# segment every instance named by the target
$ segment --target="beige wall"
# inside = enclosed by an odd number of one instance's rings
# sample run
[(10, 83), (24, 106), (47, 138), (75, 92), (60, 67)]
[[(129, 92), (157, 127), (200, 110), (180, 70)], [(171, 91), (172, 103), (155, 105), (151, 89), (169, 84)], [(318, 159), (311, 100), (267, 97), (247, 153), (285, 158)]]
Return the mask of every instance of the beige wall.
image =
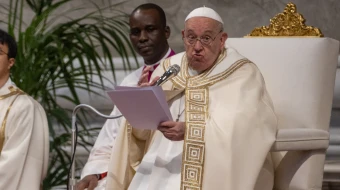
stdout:
[[(286, 4), (291, 1), (297, 5), (297, 9), (307, 20), (306, 24), (319, 27), (326, 37), (328, 37), (340, 40), (340, 0), (171, 0), (105, 0), (96, 0), (95, 2), (101, 6), (115, 3), (124, 2), (115, 7), (126, 13), (130, 13), (135, 7), (143, 3), (150, 2), (158, 4), (165, 10), (169, 26), (171, 27), (172, 31), (170, 39), (170, 45), (177, 51), (182, 51), (183, 49), (180, 30), (183, 28), (183, 22), (187, 14), (193, 9), (204, 5), (212, 8), (219, 12), (225, 23), (225, 29), (228, 33), (230, 37), (242, 37), (250, 32), (255, 27), (269, 24), (269, 19), (276, 15), (278, 13), (282, 12)], [(93, 5), (87, 0), (73, 0), (62, 10), (66, 10), (80, 5), (86, 7), (87, 9), (76, 14), (82, 14), (89, 10), (93, 10)], [(32, 12), (26, 11), (24, 17), (28, 23), (32, 16)], [(8, 4), (9, 0), (0, 0), (0, 4)], [(6, 19), (6, 15), (0, 14), (2, 20)], [(4, 12), (3, 8), (0, 8), (0, 12)], [(0, 27), (5, 28), (4, 24), (1, 24)]]

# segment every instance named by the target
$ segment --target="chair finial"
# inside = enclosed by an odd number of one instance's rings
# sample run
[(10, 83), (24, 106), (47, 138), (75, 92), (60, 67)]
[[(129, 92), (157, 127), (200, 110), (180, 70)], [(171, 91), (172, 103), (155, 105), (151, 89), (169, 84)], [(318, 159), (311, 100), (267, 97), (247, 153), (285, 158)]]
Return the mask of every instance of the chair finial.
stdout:
[(283, 12), (278, 14), (271, 19), (269, 26), (264, 26), (255, 28), (251, 33), (245, 37), (279, 37), (283, 36), (287, 37), (294, 36), (306, 36), (319, 37), (323, 37), (322, 32), (318, 28), (311, 26), (305, 26), (305, 20), (302, 15), (297, 12), (296, 5), (292, 3), (288, 3), (285, 8)]

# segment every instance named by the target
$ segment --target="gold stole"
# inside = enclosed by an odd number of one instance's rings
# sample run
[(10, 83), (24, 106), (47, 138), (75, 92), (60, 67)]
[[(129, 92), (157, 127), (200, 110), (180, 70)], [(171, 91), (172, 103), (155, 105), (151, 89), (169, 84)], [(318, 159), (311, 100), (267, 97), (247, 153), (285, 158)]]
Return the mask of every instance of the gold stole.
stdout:
[[(183, 150), (181, 173), (181, 190), (201, 190), (203, 181), (204, 160), (205, 154), (205, 138), (204, 140), (206, 121), (209, 116), (209, 87), (218, 82), (228, 77), (236, 70), (246, 63), (250, 63), (250, 61), (246, 59), (240, 59), (232, 65), (226, 70), (218, 74), (207, 77), (214, 69), (226, 56), (226, 52), (224, 50), (217, 59), (215, 64), (211, 69), (196, 76), (190, 76), (188, 72), (188, 65), (186, 55), (183, 54), (180, 75), (172, 79), (175, 88), (181, 89), (185, 89), (185, 115), (186, 125)], [(170, 59), (164, 60), (164, 70), (170, 66)]]
[(0, 100), (2, 100), (12, 96), (16, 95), (16, 96), (7, 109), (6, 113), (2, 122), (0, 130), (0, 156), (4, 144), (5, 138), (5, 131), (7, 120), (7, 118), (13, 104), (19, 95), (21, 95), (25, 94), (24, 92), (19, 89), (15, 88), (12, 86), (9, 87), (10, 93), (0, 96)]

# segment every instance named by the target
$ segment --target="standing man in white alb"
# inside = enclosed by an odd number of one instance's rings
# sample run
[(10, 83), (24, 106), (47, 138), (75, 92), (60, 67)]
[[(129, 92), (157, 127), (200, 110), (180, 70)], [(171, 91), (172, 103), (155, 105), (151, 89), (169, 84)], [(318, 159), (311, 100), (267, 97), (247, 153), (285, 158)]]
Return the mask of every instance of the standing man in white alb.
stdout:
[[(161, 61), (175, 54), (175, 53), (169, 46), (167, 40), (170, 35), (170, 29), (166, 24), (166, 18), (163, 9), (157, 5), (150, 3), (139, 5), (131, 14), (129, 19), (130, 31), (130, 40), (137, 53), (143, 57), (145, 65), (132, 73), (125, 78), (121, 84), (123, 86), (137, 86), (149, 82), (153, 84), (156, 80), (150, 81), (151, 74), (157, 67)], [(113, 120), (107, 120), (102, 129), (90, 154), (88, 161), (82, 171), (82, 180), (77, 185), (77, 190), (81, 190), (87, 188), (88, 190), (97, 189), (104, 189), (106, 184), (106, 177), (112, 151), (119, 128), (121, 124), (121, 118)], [(118, 115), (121, 113), (115, 108), (111, 114), (112, 115)]]
[(14, 66), (17, 49), (16, 42), (9, 34), (0, 29), (0, 190), (37, 190), (41, 188), (42, 182), (46, 175), (48, 167), (49, 153), (49, 137), (47, 120), (45, 112), (39, 103), (15, 86), (10, 79), (10, 69)]

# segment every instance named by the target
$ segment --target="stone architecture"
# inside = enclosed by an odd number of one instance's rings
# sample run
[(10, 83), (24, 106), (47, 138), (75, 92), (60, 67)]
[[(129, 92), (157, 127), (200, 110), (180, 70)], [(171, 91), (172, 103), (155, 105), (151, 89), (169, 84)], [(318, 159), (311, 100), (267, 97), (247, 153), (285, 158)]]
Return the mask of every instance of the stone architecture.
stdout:
[[(112, 9), (116, 9), (128, 14), (138, 5), (149, 2), (158, 4), (165, 10), (168, 24), (171, 28), (172, 32), (170, 39), (170, 45), (177, 51), (181, 51), (184, 49), (182, 43), (181, 34), (184, 24), (184, 20), (187, 14), (193, 9), (204, 5), (212, 8), (219, 12), (225, 23), (225, 29), (228, 33), (230, 37), (243, 37), (253, 30), (255, 27), (269, 25), (269, 19), (276, 15), (277, 13), (282, 12), (288, 2), (296, 4), (298, 11), (307, 19), (306, 24), (320, 28), (324, 36), (340, 40), (340, 27), (338, 27), (340, 22), (340, 1), (336, 0), (249, 0), (195, 0), (187, 1), (176, 0), (172, 1), (166, 0), (102, 0), (100, 1), (92, 1), (102, 7), (113, 5)], [(78, 7), (85, 7), (84, 11), (79, 11), (75, 13), (69, 14), (72, 18), (72, 14), (83, 14), (95, 9), (90, 0), (72, 0), (67, 7), (63, 7), (61, 11), (63, 11)], [(32, 14), (26, 6), (24, 18), (27, 22), (32, 18)], [(6, 19), (5, 11), (0, 6), (0, 16), (1, 20)], [(0, 5), (8, 5), (10, 0), (0, 0)], [(1, 29), (5, 27), (5, 24), (0, 24)], [(67, 18), (61, 18), (61, 20)]]

